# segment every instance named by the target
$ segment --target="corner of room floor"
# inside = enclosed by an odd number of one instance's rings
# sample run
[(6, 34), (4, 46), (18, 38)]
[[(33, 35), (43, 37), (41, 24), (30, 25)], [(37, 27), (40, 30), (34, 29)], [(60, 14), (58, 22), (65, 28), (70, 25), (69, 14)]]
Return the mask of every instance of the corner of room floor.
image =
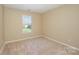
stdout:
[[(10, 42), (6, 43), (2, 53), (4, 56), (5, 54), (12, 55), (17, 54), (21, 55), (19, 54), (23, 55), (27, 54), (25, 55), (32, 55), (30, 54), (35, 55), (37, 54), (38, 55), (42, 54), (40, 55), (47, 55), (45, 54), (49, 55), (53, 54), (51, 55), (73, 55), (78, 54), (79, 51), (75, 49), (72, 48), (72, 47), (64, 45), (63, 44), (56, 41), (54, 41), (56, 40), (48, 36), (47, 36), (42, 35), (38, 37), (34, 37), (21, 40)], [(51, 40), (52, 39), (54, 40)]]

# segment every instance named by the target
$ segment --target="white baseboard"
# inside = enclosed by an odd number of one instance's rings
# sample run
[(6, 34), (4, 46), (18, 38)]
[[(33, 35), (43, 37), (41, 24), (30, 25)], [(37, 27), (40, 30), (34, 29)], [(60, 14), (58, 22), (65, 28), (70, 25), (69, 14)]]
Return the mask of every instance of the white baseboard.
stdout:
[(52, 38), (47, 35), (40, 35), (42, 34), (33, 36), (27, 38), (21, 39), (10, 41), (6, 41), (4, 45), (3, 45), (1, 49), (0, 54), (2, 53), (5, 45), (9, 43), (20, 41), (30, 39), (39, 37), (43, 37), (53, 41), (65, 46), (66, 46), (77, 51), (79, 51), (79, 49), (75, 47), (70, 45), (56, 40)]
[(40, 35), (36, 35), (29, 37), (21, 39), (10, 41), (6, 41), (3, 45), (0, 50), (0, 54), (2, 54), (3, 51), (6, 44), (15, 42), (25, 40), (35, 38), (42, 37), (42, 35), (38, 34)]
[(11, 43), (24, 40), (35, 38), (40, 37), (42, 37), (42, 35), (33, 35), (33, 36), (21, 39), (14, 40), (10, 41), (6, 41), (5, 44)]
[(79, 51), (79, 48), (77, 48), (68, 44), (58, 41), (52, 38), (47, 35), (42, 36), (50, 40), (51, 40), (60, 44), (68, 47), (74, 50)]

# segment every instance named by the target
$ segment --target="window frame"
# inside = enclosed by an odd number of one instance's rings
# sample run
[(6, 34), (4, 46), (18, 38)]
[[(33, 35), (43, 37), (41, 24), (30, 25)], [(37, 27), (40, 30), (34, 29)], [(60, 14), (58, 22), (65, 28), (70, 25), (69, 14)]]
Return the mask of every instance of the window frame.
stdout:
[[(32, 20), (32, 16), (30, 15), (22, 15), (22, 30), (21, 30), (23, 34), (28, 34), (32, 33), (32, 22), (33, 24)], [(23, 21), (23, 17), (26, 16), (31, 16), (31, 32), (24, 32), (23, 29), (23, 24), (24, 26)]]

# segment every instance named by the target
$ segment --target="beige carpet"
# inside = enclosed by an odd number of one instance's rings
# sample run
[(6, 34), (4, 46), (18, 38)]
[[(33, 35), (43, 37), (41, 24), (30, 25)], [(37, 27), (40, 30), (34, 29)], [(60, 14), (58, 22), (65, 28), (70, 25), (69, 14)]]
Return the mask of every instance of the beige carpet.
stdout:
[(45, 38), (40, 37), (40, 38), (29, 39), (25, 40), (12, 43), (7, 44), (4, 49), (3, 52), (3, 54), (8, 55), (67, 55), (68, 54), (66, 50), (63, 48), (66, 46), (64, 46), (52, 41)]

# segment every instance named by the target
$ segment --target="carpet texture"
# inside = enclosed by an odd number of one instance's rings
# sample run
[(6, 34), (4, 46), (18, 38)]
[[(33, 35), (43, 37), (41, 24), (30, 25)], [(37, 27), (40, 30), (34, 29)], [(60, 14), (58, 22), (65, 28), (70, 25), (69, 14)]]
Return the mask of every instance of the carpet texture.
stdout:
[[(5, 55), (67, 55), (68, 54), (66, 50), (63, 48), (66, 47), (62, 45), (52, 41), (45, 38), (40, 37), (38, 38), (29, 39), (25, 40), (16, 42), (10, 43), (7, 44), (4, 49), (2, 54)], [(70, 54), (70, 53), (69, 52), (69, 54)]]

